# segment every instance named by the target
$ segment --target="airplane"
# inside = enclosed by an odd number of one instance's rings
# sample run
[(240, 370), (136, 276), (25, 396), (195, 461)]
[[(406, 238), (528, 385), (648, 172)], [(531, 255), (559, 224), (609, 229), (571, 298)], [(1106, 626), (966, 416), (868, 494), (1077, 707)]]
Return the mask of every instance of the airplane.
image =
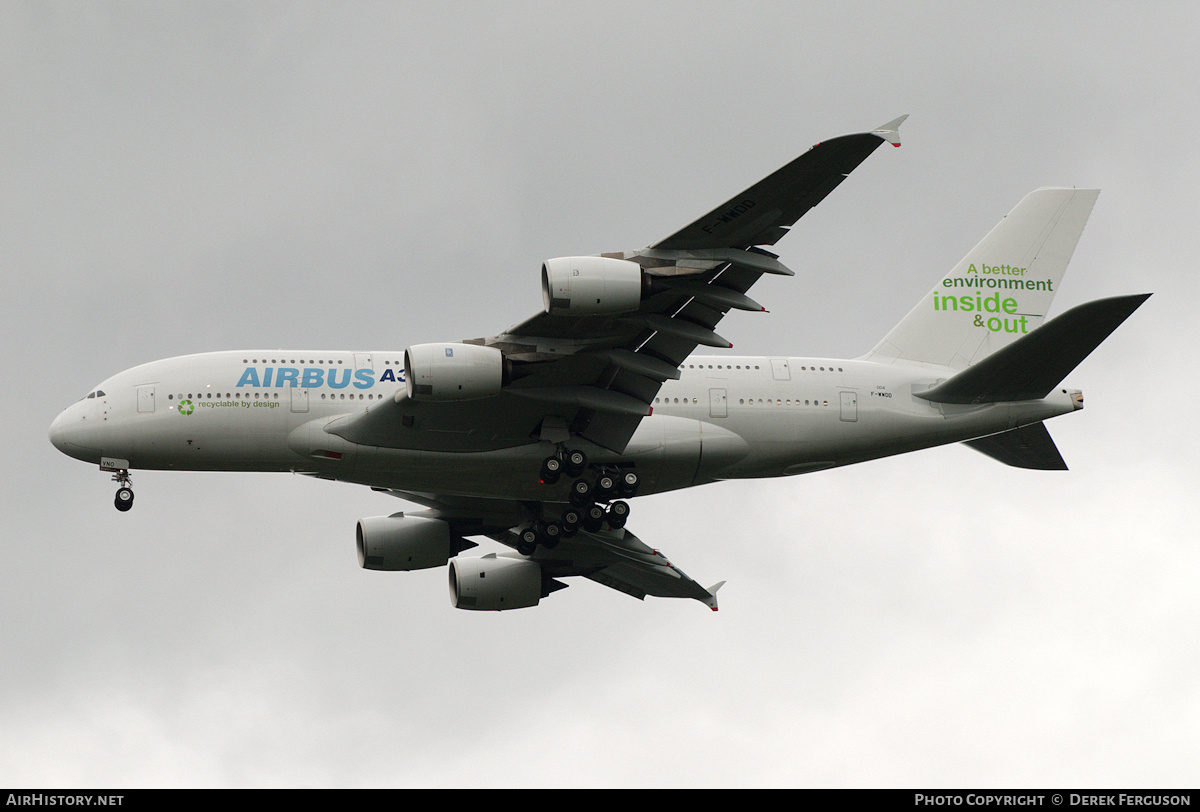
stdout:
[[(359, 564), (368, 570), (401, 571), (447, 566), (451, 603), (459, 609), (497, 611), (534, 606), (577, 575), (633, 596), (694, 598), (716, 611), (719, 583), (704, 588), (627, 528), (631, 498), (726, 480), (802, 474), (957, 442), (1011, 466), (1052, 471), (1067, 468), (1042, 421), (1082, 409), (1083, 395), (1061, 381), (1151, 295), (1141, 293), (1092, 301), (1045, 319), (1099, 190), (1043, 187), (1028, 194), (867, 353), (855, 359), (693, 354), (697, 347), (733, 348), (714, 328), (729, 310), (764, 311), (746, 292), (763, 274), (794, 275), (769, 249), (884, 142), (898, 147), (902, 116), (876, 129), (823, 142), (667, 238), (640, 250), (550, 259), (541, 264), (542, 311), (490, 338), (412, 345), (401, 351), (246, 350), (197, 354), (145, 363), (106, 379), (52, 421), (49, 439), (62, 452), (113, 474), (119, 511), (133, 506), (131, 470), (277, 471), (360, 484), (425, 508), (360, 519), (355, 530)], [(511, 549), (464, 557), (482, 535)]]

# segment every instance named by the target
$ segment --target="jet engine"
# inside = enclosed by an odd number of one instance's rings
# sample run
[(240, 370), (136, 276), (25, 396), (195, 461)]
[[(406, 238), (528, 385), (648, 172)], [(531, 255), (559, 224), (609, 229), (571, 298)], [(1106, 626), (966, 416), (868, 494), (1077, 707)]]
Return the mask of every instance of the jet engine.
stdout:
[(460, 401), (486, 398), (498, 393), (509, 377), (510, 364), (499, 349), (480, 345), (453, 343), (411, 345), (404, 352), (405, 381), (408, 397), (420, 401)]
[[(360, 519), (357, 524), (356, 539), (359, 563), (365, 569), (387, 571), (408, 571), (445, 565), (451, 556), (461, 551), (463, 542), (457, 543), (448, 524), (442, 520), (399, 513), (389, 516), (380, 516)], [(475, 545), (467, 542), (467, 547)]]
[(644, 274), (639, 264), (630, 261), (607, 257), (586, 256), (582, 257), (564, 257), (547, 260), (542, 267), (542, 287), (545, 313), (570, 316), (614, 314), (637, 310), (641, 302), (645, 285)]
[(498, 556), (493, 553), (480, 557), (457, 557), (449, 561), (449, 586), (452, 605), (456, 608), (483, 611), (497, 611), (536, 606), (542, 595), (542, 569), (536, 562), (525, 559)]

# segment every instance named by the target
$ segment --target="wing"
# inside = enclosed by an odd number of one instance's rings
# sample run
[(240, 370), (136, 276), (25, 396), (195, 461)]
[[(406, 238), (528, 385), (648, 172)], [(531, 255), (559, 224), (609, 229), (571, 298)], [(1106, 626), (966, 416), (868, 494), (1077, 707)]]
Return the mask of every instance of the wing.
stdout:
[(641, 291), (636, 307), (585, 315), (553, 309), (550, 291), (546, 292), (547, 310), (493, 337), (463, 342), (499, 349), (511, 368), (510, 380), (497, 394), (476, 400), (429, 402), (400, 396), (364, 413), (332, 423), (327, 430), (357, 444), (439, 451), (489, 451), (546, 439), (557, 443), (578, 437), (619, 453), (623, 451), (664, 381), (679, 378), (678, 365), (700, 345), (725, 348), (733, 345), (714, 330), (728, 310), (763, 311), (746, 293), (764, 273), (794, 275), (761, 245), (773, 245), (802, 215), (822, 200), (877, 147), (887, 141), (899, 146), (897, 129), (905, 115), (873, 131), (839, 137), (822, 143), (681, 230), (643, 250), (603, 255), (604, 259), (624, 263), (622, 267), (640, 269)]
[[(540, 545), (526, 557), (539, 563), (544, 577), (544, 595), (567, 586), (554, 579), (580, 575), (641, 600), (648, 595), (658, 597), (691, 598), (703, 603), (714, 611), (718, 609), (716, 594), (724, 582), (705, 588), (677, 568), (660, 552), (648, 546), (629, 530), (608, 528), (592, 532), (581, 529), (575, 536), (562, 539), (552, 547)], [(416, 493), (378, 488), (376, 489), (429, 508), (423, 515), (447, 521), (458, 536), (484, 535), (514, 548), (519, 548), (520, 527), (511, 527), (528, 514), (525, 506), (513, 501)]]
[(819, 144), (766, 178), (654, 246), (658, 249), (687, 251), (719, 249), (739, 246), (774, 245), (801, 216), (820, 202), (885, 140), (899, 147), (898, 127), (908, 116), (902, 116), (871, 132), (842, 136)]
[[(434, 398), (434, 373), (417, 382), (406, 351), (407, 390), (363, 412), (332, 421), (323, 429), (356, 444), (435, 451), (491, 451), (543, 440), (560, 445), (579, 438), (620, 453), (628, 443), (664, 381), (680, 377), (679, 366), (698, 346), (731, 347), (714, 329), (729, 309), (764, 310), (745, 294), (764, 273), (792, 275), (763, 245), (773, 245), (802, 215), (822, 200), (882, 142), (897, 144), (900, 118), (872, 132), (846, 136), (824, 142), (675, 234), (638, 251), (548, 261), (542, 268), (546, 310), (494, 337), (463, 342), (491, 349), (458, 351), (459, 345), (438, 345), (429, 357), (429, 371), (442, 355), (503, 357), (505, 367), (490, 370), (498, 390), (489, 396), (463, 400)], [(621, 502), (587, 508), (604, 510), (604, 520), (568, 522), (568, 504), (375, 488), (429, 508), (425, 515), (447, 522), (458, 537), (484, 535), (509, 546), (540, 566), (543, 595), (565, 586), (556, 578), (582, 576), (640, 599), (650, 596), (694, 598), (715, 610), (718, 584), (706, 589), (610, 517)], [(454, 386), (473, 386), (465, 374)], [(574, 286), (582, 275), (586, 297)]]

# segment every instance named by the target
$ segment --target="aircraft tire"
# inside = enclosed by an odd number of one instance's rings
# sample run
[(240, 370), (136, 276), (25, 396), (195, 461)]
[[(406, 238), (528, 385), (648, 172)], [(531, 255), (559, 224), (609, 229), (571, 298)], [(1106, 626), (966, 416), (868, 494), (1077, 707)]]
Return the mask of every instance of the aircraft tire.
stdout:
[(134, 494), (131, 488), (123, 487), (117, 490), (114, 501), (116, 509), (123, 512), (130, 510), (134, 500)]
[(632, 471), (628, 471), (621, 476), (621, 487), (622, 495), (628, 497), (635, 495), (640, 481), (639, 475)]
[(545, 459), (542, 464), (540, 474), (540, 481), (544, 484), (551, 485), (556, 483), (559, 479), (563, 469), (563, 462), (557, 458), (552, 456)]
[(612, 503), (608, 508), (606, 512), (606, 518), (610, 526), (614, 529), (618, 529), (624, 526), (628, 519), (630, 508), (628, 503), (619, 500)]
[(555, 522), (547, 522), (539, 527), (539, 542), (548, 549), (552, 549), (557, 546), (562, 536), (563, 532), (562, 526)]
[(597, 532), (602, 528), (606, 513), (605, 508), (599, 504), (593, 504), (587, 508), (584, 514), (583, 523), (583, 528), (589, 532)]
[(571, 486), (570, 501), (572, 505), (579, 507), (585, 506), (592, 497), (593, 487), (590, 483), (582, 479), (574, 481)]
[(565, 458), (565, 465), (567, 472), (570, 476), (577, 476), (585, 470), (587, 466), (587, 456), (581, 450), (568, 451)]

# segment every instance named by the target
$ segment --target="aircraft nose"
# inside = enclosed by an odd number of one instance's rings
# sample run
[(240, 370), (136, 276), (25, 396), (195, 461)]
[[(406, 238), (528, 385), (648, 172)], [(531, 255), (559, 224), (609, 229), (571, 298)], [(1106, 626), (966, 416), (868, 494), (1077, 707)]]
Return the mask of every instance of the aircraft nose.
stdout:
[(98, 462), (101, 455), (99, 450), (94, 447), (96, 438), (89, 436), (85, 427), (86, 415), (80, 413), (80, 406), (76, 404), (60, 413), (51, 424), (48, 434), (50, 442), (61, 452), (76, 459), (91, 462)]
[(49, 429), (49, 441), (60, 451), (66, 454), (67, 436), (68, 436), (66, 410), (64, 410), (53, 421)]

